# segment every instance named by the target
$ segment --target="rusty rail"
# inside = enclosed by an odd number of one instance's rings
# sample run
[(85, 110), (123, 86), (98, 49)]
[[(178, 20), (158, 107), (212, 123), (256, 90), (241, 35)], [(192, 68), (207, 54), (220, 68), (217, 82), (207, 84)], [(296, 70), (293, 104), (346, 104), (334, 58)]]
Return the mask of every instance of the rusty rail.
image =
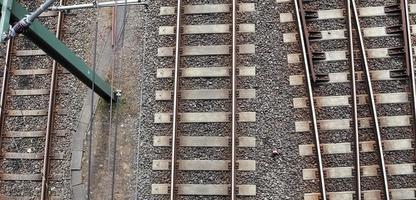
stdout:
[[(0, 100), (0, 132), (2, 133), (4, 132), (5, 116), (6, 97), (8, 84), (10, 67), (11, 67), (11, 57), (13, 46), (13, 39), (11, 39), (7, 41), (6, 53), (5, 60), (5, 64), (3, 70), (3, 76), (1, 93)], [(3, 147), (2, 146), (2, 137), (0, 137), (0, 147)]]
[[(45, 200), (49, 199), (48, 190), (48, 179), (50, 171), (49, 172), (50, 164), (50, 158), (49, 158), (51, 142), (51, 135), (54, 128), (54, 111), (56, 100), (57, 75), (58, 76), (57, 70), (58, 66), (56, 61), (54, 59), (52, 66), (52, 71), (51, 78), (48, 110), (47, 123), (46, 131), (45, 136), (45, 145), (43, 162), (42, 177), (41, 200)], [(61, 32), (63, 21), (63, 14), (62, 10), (58, 14), (57, 24), (56, 37), (60, 39), (61, 37)], [(60, 0), (59, 3), (61, 7), (64, 3), (64, 0)]]

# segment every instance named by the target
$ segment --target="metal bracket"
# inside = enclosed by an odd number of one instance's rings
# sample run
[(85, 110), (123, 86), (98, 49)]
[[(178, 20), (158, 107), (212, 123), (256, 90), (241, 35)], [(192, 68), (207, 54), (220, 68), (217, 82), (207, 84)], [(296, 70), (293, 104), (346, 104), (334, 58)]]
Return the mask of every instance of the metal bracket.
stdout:
[(117, 90), (116, 89), (115, 94), (117, 97), (121, 97), (122, 95), (121, 90)]
[[(87, 64), (64, 44), (60, 40), (56, 38), (55, 34), (50, 31), (37, 20), (34, 20), (32, 24), (23, 34), (41, 49), (54, 59), (75, 76), (90, 88), (94, 84), (95, 92), (107, 101), (116, 101), (111, 85), (97, 74), (95, 74)], [(27, 10), (15, 0), (10, 0), (12, 5), (10, 15), (11, 13), (9, 24), (12, 24), (21, 20), (28, 14)], [(2, 2), (0, 1), (2, 7), (4, 7)]]

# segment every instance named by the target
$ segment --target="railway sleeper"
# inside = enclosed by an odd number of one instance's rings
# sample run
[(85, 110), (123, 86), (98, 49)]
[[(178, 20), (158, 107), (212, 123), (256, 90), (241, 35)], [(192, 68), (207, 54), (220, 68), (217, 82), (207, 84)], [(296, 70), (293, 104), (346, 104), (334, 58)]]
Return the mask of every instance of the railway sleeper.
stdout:
[[(11, 117), (15, 117), (32, 116), (45, 116), (48, 114), (48, 110), (6, 110), (5, 112), (7, 116)], [(55, 109), (54, 112), (58, 115), (67, 115), (67, 113), (68, 113), (66, 109)]]
[[(402, 26), (400, 25), (394, 25), (396, 26), (376, 27), (372, 27), (362, 28), (363, 37), (368, 38), (374, 38), (385, 37), (398, 36), (402, 37), (403, 33)], [(336, 29), (332, 30), (313, 31), (311, 32), (315, 32), (313, 38), (309, 37), (310, 41), (336, 40), (347, 40), (346, 33), (346, 29)], [(298, 42), (299, 40), (298, 34), (295, 32), (288, 33), (283, 33), (283, 43), (289, 43)], [(415, 25), (411, 25), (411, 35), (415, 35), (416, 27)]]
[[(46, 133), (45, 131), (5, 131), (2, 135), (2, 137), (7, 138), (34, 138), (43, 137), (47, 134)], [(55, 136), (60, 137), (65, 137), (67, 134), (67, 130), (53, 130), (52, 134)]]
[[(178, 170), (187, 171), (227, 171), (231, 170), (231, 160), (177, 160), (176, 165)], [(256, 171), (256, 160), (236, 160), (236, 169), (240, 171)], [(153, 160), (152, 166), (152, 170), (159, 170), (163, 171), (166, 170), (170, 170), (171, 164), (171, 160)]]
[[(316, 107), (329, 107), (348, 106), (352, 105), (352, 100), (350, 95), (343, 95), (339, 96), (318, 96), (314, 97), (314, 102)], [(396, 93), (378, 93), (374, 94), (375, 102), (377, 104), (405, 104), (411, 102), (411, 97), (408, 92), (398, 92)], [(309, 101), (307, 97), (299, 97), (297, 98), (293, 98), (293, 108), (299, 109), (304, 108), (308, 108), (310, 105)], [(357, 105), (367, 105), (369, 102), (367, 94), (357, 95)]]
[[(410, 120), (412, 115), (401, 115), (397, 116), (382, 116), (378, 117), (380, 127), (410, 127), (411, 125)], [(326, 120), (319, 120), (317, 121), (322, 131), (341, 130), (351, 130), (351, 119), (328, 119)], [(309, 132), (311, 129), (311, 121), (295, 121), (295, 132)], [(369, 116), (364, 118), (358, 118), (359, 124), (359, 129), (367, 129), (372, 128), (373, 121)]]
[[(230, 137), (224, 136), (226, 137), (214, 136), (181, 136), (176, 140), (179, 141), (179, 146), (190, 147), (229, 147), (230, 145)], [(164, 147), (170, 147), (172, 144), (171, 136), (154, 136), (153, 141), (153, 146)], [(238, 137), (237, 139), (237, 143), (238, 147), (247, 147), (249, 148), (256, 147), (256, 138), (254, 137)]]
[[(178, 195), (197, 196), (226, 196), (230, 195), (230, 184), (177, 184), (175, 189)], [(237, 185), (237, 196), (256, 196), (256, 185)], [(151, 193), (157, 195), (166, 195), (170, 194), (170, 184), (152, 184), (152, 189)]]
[[(330, 167), (328, 168), (323, 168), (325, 178), (329, 179), (350, 178), (354, 178), (355, 167)], [(393, 176), (408, 175), (412, 175), (416, 174), (415, 171), (415, 163), (403, 163), (399, 164), (386, 164), (386, 171), (388, 175)], [(368, 165), (366, 166), (360, 166), (361, 177), (373, 177), (381, 175), (381, 173), (379, 165)], [(302, 170), (303, 176), (303, 180), (316, 180), (319, 176), (319, 172), (317, 168), (308, 168)]]
[[(387, 152), (390, 151), (411, 151), (415, 149), (413, 149), (414, 143), (414, 139), (398, 139), (396, 140), (382, 140), (384, 147), (383, 151)], [(348, 142), (344, 143), (324, 143), (320, 145), (321, 150), (322, 154), (346, 154), (353, 153), (352, 148), (353, 144)], [(315, 155), (316, 151), (314, 144), (303, 144), (299, 146), (299, 155), (304, 156), (310, 156)], [(363, 141), (359, 143), (360, 147), (360, 152), (363, 153), (375, 152), (376, 148), (376, 141)]]
[[(376, 6), (374, 7), (364, 7), (358, 8), (358, 11), (359, 17), (374, 17), (379, 16), (398, 15), (398, 13), (390, 13), (385, 11), (389, 11), (389, 9), (386, 10), (386, 6)], [(318, 17), (313, 19), (316, 20), (339, 19), (345, 19), (345, 9), (329, 9), (325, 10), (316, 10)], [(280, 13), (280, 17), (279, 18), (281, 23), (295, 22), (294, 21), (293, 13)], [(415, 14), (416, 12), (416, 4), (409, 4), (409, 14)]]
[[(343, 83), (350, 82), (350, 79), (349, 72), (341, 72), (337, 73), (328, 73), (329, 81), (328, 83)], [(390, 74), (391, 70), (372, 70), (374, 71), (370, 71), (371, 80), (374, 81), (380, 81), (395, 80), (390, 77)], [(305, 83), (304, 75), (290, 75), (289, 78), (289, 84), (295, 86), (306, 84)], [(356, 74), (356, 80), (359, 81), (364, 81), (365, 79), (363, 71), (357, 71)]]
[[(416, 188), (401, 188), (399, 189), (389, 189), (389, 196), (390, 196), (392, 200), (407, 199), (415, 199), (416, 197)], [(341, 192), (327, 192), (327, 198), (330, 200), (349, 200), (353, 199), (353, 198), (355, 194), (356, 196), (355, 191), (345, 191)], [(364, 190), (361, 195), (362, 199), (365, 200), (380, 200), (384, 199), (384, 194), (379, 190)], [(317, 200), (321, 198), (321, 194), (319, 193), (305, 193), (304, 196), (304, 200)]]
[[(207, 46), (185, 46), (181, 47), (181, 50), (180, 55), (183, 56), (205, 56), (226, 55), (230, 55), (232, 51), (230, 50), (231, 45), (211, 45)], [(255, 54), (255, 45), (253, 44), (243, 44), (237, 46), (237, 53), (242, 54)], [(158, 50), (158, 57), (173, 57), (175, 54), (175, 48), (173, 47), (159, 47)]]
[[(218, 123), (231, 122), (230, 119), (230, 113), (228, 112), (201, 112), (199, 113), (178, 113), (178, 119), (180, 123)], [(238, 118), (238, 122), (255, 122), (256, 120), (256, 113), (254, 112), (240, 112), (237, 114)], [(172, 123), (172, 113), (155, 113), (154, 116), (154, 123)]]
[[(208, 67), (196, 68), (191, 67), (187, 68), (182, 68), (180, 72), (182, 78), (207, 78), (224, 77), (228, 77), (231, 75), (231, 71), (229, 67)], [(157, 70), (157, 78), (171, 78), (174, 76), (174, 72), (173, 68), (162, 68)], [(238, 67), (237, 74), (237, 76), (255, 76), (255, 67)]]
[[(42, 174), (6, 174), (2, 173), (4, 174), (0, 174), (0, 180), (5, 181), (42, 181)], [(57, 181), (62, 180), (66, 177), (62, 174), (51, 174), (48, 179), (51, 180), (55, 180)]]
[[(232, 9), (231, 8), (231, 4), (202, 4), (200, 5), (184, 5), (183, 8), (183, 14), (185, 15), (204, 14), (225, 13), (230, 13)], [(238, 6), (239, 12), (254, 12), (255, 10), (255, 3), (239, 3)], [(160, 16), (167, 15), (176, 15), (176, 7), (161, 7), (160, 10), (159, 14)]]
[[(6, 159), (13, 160), (11, 159), (17, 160), (21, 159), (36, 160), (42, 160), (44, 157), (44, 153), (23, 153), (9, 152), (5, 152), (0, 156), (4, 159)], [(63, 160), (65, 155), (64, 154), (63, 152), (57, 152), (59, 153), (54, 153), (49, 155), (50, 159), (59, 160)]]
[[(232, 28), (232, 24), (203, 24), (199, 25), (185, 25), (181, 27), (181, 33), (186, 35), (187, 34), (226, 34), (231, 33)], [(255, 24), (238, 24), (236, 27), (237, 32), (242, 33), (255, 33)], [(160, 26), (159, 29), (159, 35), (174, 35), (176, 32), (176, 26)]]

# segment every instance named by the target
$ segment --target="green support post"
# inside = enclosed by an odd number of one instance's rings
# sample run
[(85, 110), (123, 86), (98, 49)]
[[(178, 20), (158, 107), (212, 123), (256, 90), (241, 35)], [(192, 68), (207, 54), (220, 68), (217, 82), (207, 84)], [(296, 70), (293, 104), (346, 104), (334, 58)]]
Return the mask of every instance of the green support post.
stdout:
[(1, 11), (0, 28), (0, 34), (7, 32), (10, 26), (10, 18), (12, 7), (12, 0), (3, 0), (2, 5)]
[[(36, 19), (29, 28), (24, 34), (26, 36), (40, 48), (59, 63), (71, 73), (74, 75), (90, 88), (94, 82), (94, 91), (104, 99), (107, 101), (117, 101), (117, 100), (110, 85), (107, 82), (94, 72), (86, 64), (82, 59), (77, 56), (67, 47), (60, 40), (56, 38), (54, 33), (51, 32)], [(11, 11), (11, 16), (9, 24), (16, 22), (23, 18), (28, 14), (27, 10), (14, 0), (9, 0), (12, 2)], [(3, 11), (4, 2), (1, 2)]]

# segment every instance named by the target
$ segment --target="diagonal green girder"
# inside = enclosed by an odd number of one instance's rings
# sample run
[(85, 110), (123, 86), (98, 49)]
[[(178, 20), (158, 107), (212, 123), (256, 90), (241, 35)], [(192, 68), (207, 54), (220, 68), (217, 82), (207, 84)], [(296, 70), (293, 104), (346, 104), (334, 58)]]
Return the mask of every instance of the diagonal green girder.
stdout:
[[(92, 87), (92, 83), (94, 82), (94, 91), (104, 99), (107, 101), (115, 101), (117, 100), (110, 85), (103, 79), (97, 74), (92, 71), (83, 60), (74, 53), (64, 44), (60, 40), (56, 38), (55, 34), (50, 31), (37, 20), (35, 20), (29, 28), (24, 34), (41, 49), (54, 59), (75, 76), (90, 88)], [(23, 7), (15, 0), (12, 0), (12, 6), (11, 13), (10, 24), (14, 23), (25, 17), (29, 12)], [(1, 7), (4, 3), (0, 0)]]

